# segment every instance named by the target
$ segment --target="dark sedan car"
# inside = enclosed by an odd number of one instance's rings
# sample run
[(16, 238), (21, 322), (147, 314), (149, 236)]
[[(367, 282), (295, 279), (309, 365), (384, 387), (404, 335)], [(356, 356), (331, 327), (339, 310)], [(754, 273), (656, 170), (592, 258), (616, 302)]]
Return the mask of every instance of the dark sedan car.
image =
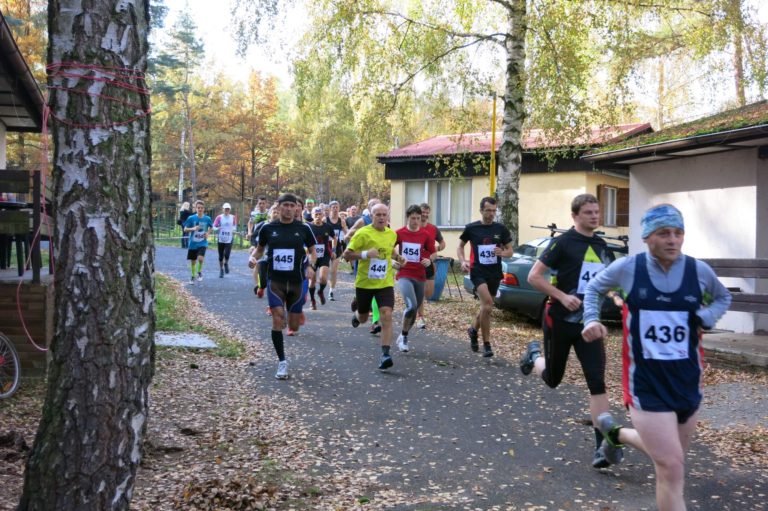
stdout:
[[(527, 281), (528, 275), (535, 262), (551, 240), (553, 236), (545, 236), (525, 243), (515, 248), (512, 256), (502, 259), (503, 278), (494, 301), (499, 308), (520, 313), (540, 322), (547, 298), (545, 294), (533, 288)], [(621, 319), (621, 310), (610, 300), (604, 300), (601, 315), (603, 319)], [(608, 246), (615, 259), (627, 255), (627, 246), (609, 243)], [(473, 292), (473, 285), (467, 274), (464, 279), (464, 286), (469, 292)]]

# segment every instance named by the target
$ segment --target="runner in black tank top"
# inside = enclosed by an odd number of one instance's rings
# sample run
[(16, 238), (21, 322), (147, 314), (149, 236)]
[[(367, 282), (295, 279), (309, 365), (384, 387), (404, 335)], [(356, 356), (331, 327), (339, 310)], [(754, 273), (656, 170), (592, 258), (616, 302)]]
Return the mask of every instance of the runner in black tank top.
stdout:
[[(535, 371), (549, 387), (554, 388), (560, 384), (564, 375), (571, 347), (573, 347), (584, 373), (590, 396), (589, 404), (594, 430), (596, 445), (592, 463), (594, 468), (602, 468), (619, 461), (622, 454), (619, 450), (606, 453), (607, 446), (603, 445), (603, 437), (597, 426), (597, 417), (610, 409), (605, 384), (605, 352), (602, 339), (588, 344), (581, 336), (583, 308), (582, 301), (588, 282), (610, 262), (605, 241), (594, 234), (600, 222), (600, 211), (597, 199), (588, 193), (573, 198), (571, 212), (575, 227), (551, 241), (529, 273), (528, 282), (535, 288), (549, 296), (550, 305), (546, 311), (543, 356), (542, 347), (538, 341), (531, 342), (520, 363), (521, 372), (526, 375)], [(545, 275), (550, 269), (556, 276), (555, 282), (550, 282)]]

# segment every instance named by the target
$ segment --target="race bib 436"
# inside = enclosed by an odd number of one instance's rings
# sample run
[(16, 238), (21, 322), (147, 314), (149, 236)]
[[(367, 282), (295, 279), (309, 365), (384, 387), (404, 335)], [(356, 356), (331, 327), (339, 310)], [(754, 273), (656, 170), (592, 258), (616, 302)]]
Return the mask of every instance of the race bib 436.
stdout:
[(688, 358), (688, 352), (690, 333), (688, 321), (689, 311), (662, 311), (640, 310), (639, 322), (640, 338), (642, 345), (644, 358), (658, 360), (680, 360)]

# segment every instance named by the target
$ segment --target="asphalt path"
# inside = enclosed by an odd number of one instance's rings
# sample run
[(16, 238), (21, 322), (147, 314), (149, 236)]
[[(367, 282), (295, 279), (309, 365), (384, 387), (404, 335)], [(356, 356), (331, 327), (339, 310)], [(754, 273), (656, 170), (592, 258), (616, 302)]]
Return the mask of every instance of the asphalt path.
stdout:
[[(653, 468), (644, 454), (627, 448), (623, 464), (597, 471), (590, 466), (595, 441), (589, 419), (585, 386), (563, 384), (554, 391), (532, 377), (522, 376), (515, 362), (495, 357), (490, 360), (470, 351), (463, 332), (448, 338), (429, 330), (412, 331), (409, 354), (399, 353), (393, 343), (394, 368), (378, 372), (379, 339), (368, 332), (368, 324), (353, 330), (349, 305), (354, 292), (351, 275), (341, 272), (335, 299), (315, 311), (305, 308), (307, 322), (295, 337), (285, 337), (291, 379), (275, 381), (276, 357), (256, 361), (247, 384), (269, 395), (280, 395), (298, 404), (301, 419), (317, 434), (316, 445), (326, 453), (327, 462), (364, 474), (371, 482), (371, 493), (390, 487), (408, 499), (376, 504), (399, 510), (536, 509), (655, 510)], [(156, 269), (187, 284), (189, 291), (248, 340), (273, 354), (270, 336), (271, 320), (264, 312), (266, 299), (256, 300), (245, 251), (233, 251), (229, 274), (219, 279), (215, 252), (211, 252), (204, 269), (204, 281), (191, 286), (184, 249), (157, 247)], [(735, 470), (696, 441), (688, 457), (686, 496), (689, 510), (766, 510), (768, 481), (748, 470)], [(402, 310), (395, 310), (397, 333)], [(623, 411), (616, 409), (616, 416), (623, 418)]]

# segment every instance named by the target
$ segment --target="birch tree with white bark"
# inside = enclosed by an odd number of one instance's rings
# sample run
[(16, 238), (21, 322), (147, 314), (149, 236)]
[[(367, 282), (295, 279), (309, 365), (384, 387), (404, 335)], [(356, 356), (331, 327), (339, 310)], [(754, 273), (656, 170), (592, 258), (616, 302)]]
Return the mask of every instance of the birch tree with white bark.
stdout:
[(149, 410), (148, 391), (154, 369), (154, 258), (150, 194), (150, 103), (143, 77), (147, 64), (148, 0), (51, 0), (49, 4), (49, 45), (50, 135), (53, 145), (55, 244), (56, 248), (54, 332), (48, 371), (48, 387), (41, 421), (27, 466), (19, 510), (129, 510)]

